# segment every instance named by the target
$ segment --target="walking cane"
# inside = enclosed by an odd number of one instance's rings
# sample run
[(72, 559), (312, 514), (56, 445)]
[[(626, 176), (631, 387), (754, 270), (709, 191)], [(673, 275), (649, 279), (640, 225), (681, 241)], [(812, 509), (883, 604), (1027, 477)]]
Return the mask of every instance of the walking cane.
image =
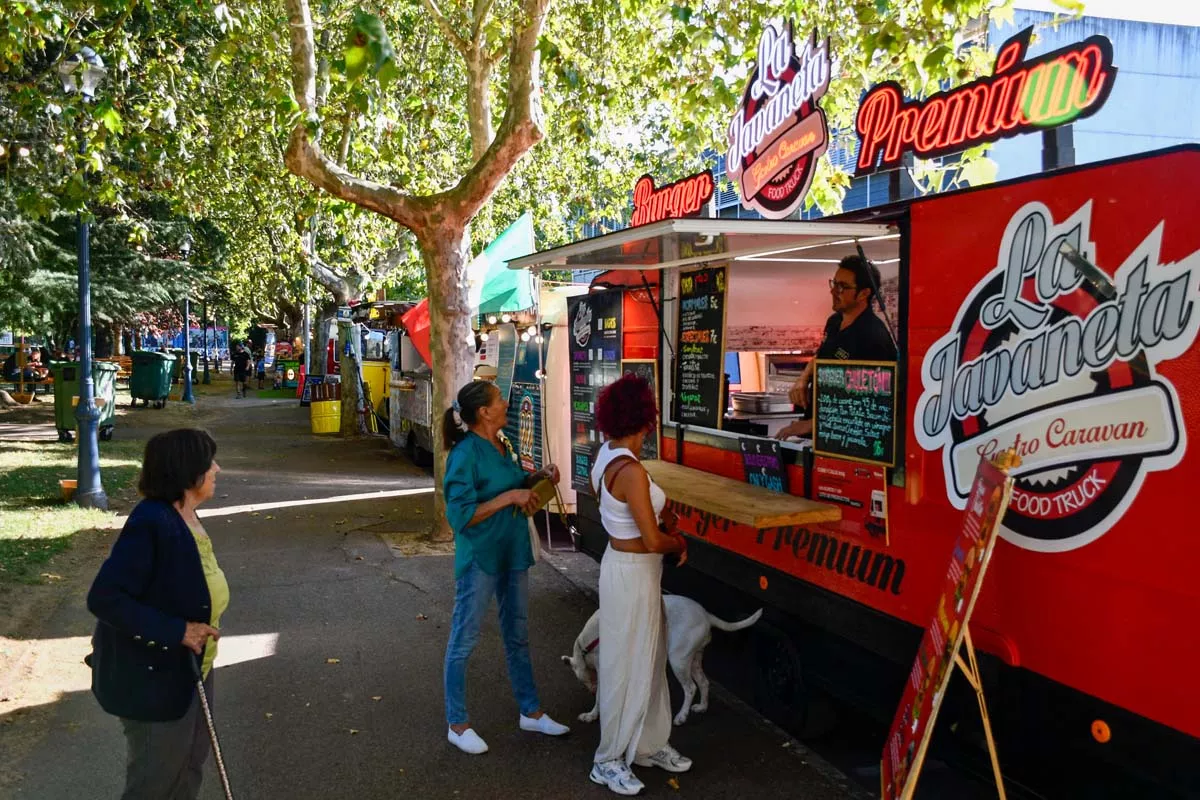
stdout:
[(202, 709), (210, 736), (216, 764), (226, 800), (233, 800), (231, 788), (225, 767), (214, 722), (203, 682), (199, 660), (189, 654), (188, 660), (191, 665)]

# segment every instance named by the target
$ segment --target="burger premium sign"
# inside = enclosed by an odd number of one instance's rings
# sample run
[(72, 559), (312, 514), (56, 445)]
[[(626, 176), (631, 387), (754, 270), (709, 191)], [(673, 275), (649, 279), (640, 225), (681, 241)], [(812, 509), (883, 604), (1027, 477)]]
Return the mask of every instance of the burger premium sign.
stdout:
[(792, 22), (781, 29), (770, 23), (766, 27), (759, 42), (757, 64), (748, 79), (742, 102), (729, 125), (726, 169), (743, 205), (769, 219), (784, 219), (800, 205), (810, 186), (816, 161), (829, 147), (825, 114), (817, 103), (828, 89), (831, 70), (828, 38), (818, 44), (816, 33), (797, 50), (794, 43)]
[(923, 393), (915, 410), (915, 436), (925, 450), (941, 450), (948, 497), (957, 508), (965, 508), (978, 459), (1014, 447), (1023, 460), (1001, 534), (1013, 543), (1034, 551), (1063, 552), (1088, 544), (1106, 533), (1129, 508), (1147, 473), (1174, 468), (1183, 457), (1187, 441), (1175, 385), (1156, 372), (1156, 364), (1181, 356), (1195, 341), (1200, 325), (1200, 311), (1196, 309), (1200, 251), (1172, 264), (1160, 262), (1164, 223), (1157, 224), (1121, 263), (1110, 281), (1103, 273), (1086, 278), (1064, 256), (1071, 251), (1095, 254), (1090, 236), (1091, 200), (1058, 223), (1043, 203), (1028, 203), (1010, 219), (1000, 243), (997, 264), (967, 295), (951, 329), (926, 352), (922, 368)]

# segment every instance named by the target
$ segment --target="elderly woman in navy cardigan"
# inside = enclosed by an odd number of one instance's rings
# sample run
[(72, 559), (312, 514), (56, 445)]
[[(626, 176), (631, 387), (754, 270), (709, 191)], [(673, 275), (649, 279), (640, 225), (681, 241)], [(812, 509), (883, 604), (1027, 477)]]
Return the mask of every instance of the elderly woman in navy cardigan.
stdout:
[(92, 586), (87, 599), (88, 608), (98, 619), (90, 657), (93, 693), (105, 711), (121, 718), (128, 747), (124, 800), (196, 799), (210, 747), (194, 677), (199, 671), (211, 701), (213, 686), (212, 665), (216, 655), (219, 621), (229, 602), (229, 587), (214, 555), (211, 542), (195, 512), (198, 505), (212, 497), (219, 467), (215, 459), (216, 444), (207, 433), (190, 428), (159, 433), (147, 443), (138, 487), (144, 499), (134, 508)]

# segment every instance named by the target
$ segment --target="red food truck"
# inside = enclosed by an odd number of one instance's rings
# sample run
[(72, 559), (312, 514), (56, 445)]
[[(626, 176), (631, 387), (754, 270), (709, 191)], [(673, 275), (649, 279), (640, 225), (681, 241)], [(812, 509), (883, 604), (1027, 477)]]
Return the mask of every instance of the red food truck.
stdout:
[[(588, 417), (598, 389), (637, 362), (653, 362), (663, 410), (657, 461), (646, 462), (692, 537), (688, 567), (667, 571), (667, 588), (692, 595), (716, 612), (766, 606), (763, 622), (711, 657), (710, 670), (776, 721), (801, 733), (819, 728), (820, 696), (834, 694), (887, 725), (951, 562), (951, 549), (979, 457), (1012, 447), (1022, 458), (999, 542), (971, 624), (1001, 760), (1007, 779), (1053, 797), (1196, 796), (1200, 789), (1200, 639), (1192, 632), (1200, 613), (1199, 550), (1189, 497), (1200, 474), (1200, 448), (1187, 446), (1200, 431), (1200, 193), (1200, 146), (1188, 145), (812, 221), (666, 219), (512, 261), (512, 268), (605, 270), (592, 293), (571, 301), (573, 467), (582, 549), (598, 557), (606, 541), (586, 478), (598, 437)], [(829, 282), (840, 259), (860, 249), (881, 270), (881, 294), (899, 354), (895, 364), (867, 364), (853, 375), (836, 370), (813, 392), (817, 420), (812, 437), (775, 444), (772, 435), (798, 415), (784, 395), (816, 349), (829, 311)], [(969, 761), (984, 748), (973, 692), (957, 677), (944, 698), (934, 751)], [(857, 384), (891, 394), (882, 406), (855, 406), (837, 396)]]

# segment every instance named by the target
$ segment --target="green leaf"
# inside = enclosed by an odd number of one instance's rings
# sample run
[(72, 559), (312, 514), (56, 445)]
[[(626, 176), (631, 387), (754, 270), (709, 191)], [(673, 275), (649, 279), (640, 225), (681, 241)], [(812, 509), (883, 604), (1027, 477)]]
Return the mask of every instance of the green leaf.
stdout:
[[(989, 14), (991, 21), (999, 27), (1015, 24), (1015, 10), (1012, 2), (1009, 0), (990, 9)], [(1077, 3), (1078, 7), (1082, 8), (1082, 3)], [(1071, 2), (1074, 0), (1065, 0)]]
[(882, 16), (887, 14), (889, 7), (889, 0), (875, 0), (875, 7), (878, 15)]
[(965, 162), (959, 173), (960, 180), (971, 186), (977, 186), (995, 182), (998, 172), (998, 162), (986, 157), (982, 157)]
[(96, 109), (95, 115), (99, 120), (106, 130), (110, 133), (119, 135), (123, 132), (124, 128), (121, 116), (113, 106), (111, 100), (101, 100)]
[(926, 70), (932, 70), (937, 68), (953, 51), (949, 46), (943, 45), (939, 45), (930, 52), (923, 61), (923, 65)]
[(346, 48), (345, 53), (345, 74), (349, 80), (354, 81), (363, 75), (367, 68), (368, 50), (365, 46), (351, 46)]
[[(378, 16), (356, 9), (349, 33), (345, 52), (347, 76), (353, 80), (362, 74), (369, 63), (372, 74), (384, 87), (398, 76), (398, 68), (396, 62), (396, 54), (383, 22)], [(352, 67), (352, 63), (356, 58), (361, 59), (363, 63)], [(364, 49), (365, 53), (355, 53), (359, 49)]]

